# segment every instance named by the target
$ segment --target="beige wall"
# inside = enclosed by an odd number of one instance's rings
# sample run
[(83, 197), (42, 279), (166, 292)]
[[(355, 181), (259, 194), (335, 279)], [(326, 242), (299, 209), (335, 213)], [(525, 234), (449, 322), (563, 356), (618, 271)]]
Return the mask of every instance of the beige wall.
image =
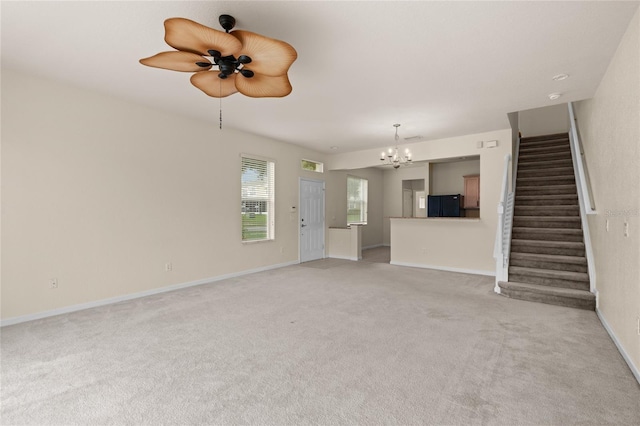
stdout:
[[(458, 252), (449, 253), (456, 258), (455, 265), (474, 265), (484, 271), (494, 270), (492, 259), (497, 219), (496, 209), (499, 197), (505, 155), (511, 153), (511, 129), (496, 131), (423, 142), (410, 146), (414, 157), (418, 162), (450, 158), (480, 156), (480, 170), (481, 174), (480, 185), (481, 220), (471, 227), (467, 225), (464, 229), (476, 229), (477, 232), (465, 236), (463, 232), (456, 241), (460, 244), (466, 244), (466, 238), (478, 238), (484, 249), (474, 253), (470, 258), (460, 256)], [(391, 244), (390, 225), (389, 217), (402, 217), (402, 180), (413, 179), (425, 179), (425, 188), (430, 187), (429, 172), (429, 164), (419, 163), (409, 167), (402, 167), (396, 170), (387, 169), (384, 174), (384, 223), (383, 234), (384, 244)], [(498, 140), (497, 148), (477, 148), (477, 141)], [(437, 265), (435, 258), (421, 257), (421, 264)], [(408, 251), (422, 249), (422, 244), (410, 242)], [(423, 230), (428, 233), (429, 226), (436, 226), (439, 222), (429, 225), (424, 221)], [(353, 156), (356, 160), (369, 155), (361, 152), (359, 156)], [(479, 263), (476, 259), (482, 259)]]
[[(384, 242), (391, 245), (391, 260), (395, 263), (473, 271), (486, 274), (495, 274), (493, 252), (497, 222), (497, 208), (504, 166), (505, 155), (511, 153), (511, 129), (496, 131), (431, 141), (412, 145), (412, 152), (416, 161), (475, 156), (480, 155), (480, 198), (481, 216), (480, 220), (417, 219), (395, 220), (397, 233), (392, 240), (390, 231), (391, 227), (389, 217), (400, 217), (402, 212), (401, 201), (402, 180), (424, 178), (426, 186), (429, 187), (429, 165), (388, 170), (384, 173), (385, 205)], [(497, 148), (477, 148), (477, 141), (498, 140)], [(446, 243), (441, 242), (444, 237)]]
[(569, 128), (569, 122), (567, 104), (564, 103), (556, 105), (528, 110), (520, 111), (518, 115), (518, 125), (523, 137), (531, 137), (535, 136), (567, 132)]
[[(305, 157), (324, 161), (324, 155), (303, 148), (228, 129), (220, 131), (215, 124), (196, 121), (125, 102), (108, 96), (2, 70), (2, 319), (35, 313), (273, 265), (298, 261), (298, 233), (297, 214), (288, 212), (291, 205), (297, 205), (299, 176), (324, 180), (325, 174), (301, 171), (300, 160)], [(276, 160), (276, 241), (242, 245), (240, 229), (240, 153), (251, 153)], [(49, 290), (49, 278), (58, 278), (59, 289)], [(173, 263), (173, 271), (165, 272), (166, 262)]]
[(437, 195), (464, 194), (464, 176), (469, 175), (480, 174), (480, 159), (472, 160), (438, 163), (431, 163), (430, 170), (430, 195)]
[(402, 188), (402, 182), (405, 180), (413, 180), (420, 179), (425, 181), (425, 188), (429, 188), (429, 163), (421, 163), (406, 167), (402, 167), (398, 169), (389, 168), (384, 171), (384, 183), (383, 187), (385, 203), (383, 210), (384, 223), (383, 224), (383, 241), (385, 245), (390, 245), (390, 217), (402, 217), (402, 203), (403, 199)]
[(495, 228), (491, 227), (489, 219), (428, 218), (430, 219), (391, 219), (391, 263), (395, 264), (458, 271), (488, 275), (495, 275), (495, 262), (493, 258), (493, 253), (495, 237)]
[[(577, 121), (583, 144), (597, 211), (596, 215), (589, 216), (589, 226), (594, 252), (600, 313), (612, 330), (636, 369), (640, 372), (640, 336), (637, 329), (640, 316), (640, 57), (640, 10), (635, 15), (593, 98), (576, 104)], [(629, 227), (629, 237), (624, 236), (625, 222)], [(609, 221), (609, 231), (605, 229)]]
[(381, 245), (383, 240), (383, 206), (384, 202), (383, 183), (383, 172), (380, 168), (367, 168), (351, 170), (334, 170), (326, 173), (326, 222), (328, 227), (347, 227), (347, 175), (368, 179), (368, 218), (367, 225), (362, 226), (362, 247), (368, 247)]

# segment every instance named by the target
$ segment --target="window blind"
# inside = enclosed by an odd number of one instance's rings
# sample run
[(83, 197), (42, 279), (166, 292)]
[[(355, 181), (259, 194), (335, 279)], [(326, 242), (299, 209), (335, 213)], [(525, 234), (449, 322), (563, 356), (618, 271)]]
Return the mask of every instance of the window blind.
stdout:
[(241, 203), (242, 225), (242, 241), (249, 241), (270, 240), (274, 239), (274, 229), (275, 217), (274, 213), (275, 201), (275, 164), (268, 160), (255, 158), (243, 155), (241, 169)]
[(352, 176), (347, 176), (347, 224), (367, 224), (367, 217), (368, 183), (367, 179), (360, 178)]

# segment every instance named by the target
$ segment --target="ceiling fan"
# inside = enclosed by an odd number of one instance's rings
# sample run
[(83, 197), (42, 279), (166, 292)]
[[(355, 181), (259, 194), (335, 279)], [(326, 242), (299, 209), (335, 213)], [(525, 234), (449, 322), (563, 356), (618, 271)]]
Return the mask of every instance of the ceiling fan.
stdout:
[(284, 97), (291, 93), (292, 89), (287, 73), (291, 65), (297, 58), (297, 51), (288, 43), (243, 30), (230, 31), (235, 27), (236, 19), (229, 15), (220, 15), (219, 22), (225, 32), (210, 28), (185, 18), (172, 18), (165, 20), (165, 42), (176, 51), (162, 52), (150, 57), (141, 59), (140, 63), (148, 66), (183, 72), (193, 72), (191, 83), (209, 96), (220, 98), (239, 92), (250, 97)]

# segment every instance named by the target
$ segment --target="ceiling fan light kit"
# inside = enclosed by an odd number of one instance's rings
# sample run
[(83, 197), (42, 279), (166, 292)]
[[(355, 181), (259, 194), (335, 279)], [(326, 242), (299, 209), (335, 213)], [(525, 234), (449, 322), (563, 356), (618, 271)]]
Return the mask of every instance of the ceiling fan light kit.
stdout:
[(164, 21), (166, 43), (177, 50), (164, 52), (139, 60), (143, 65), (182, 72), (192, 72), (191, 83), (209, 96), (220, 98), (239, 92), (250, 97), (284, 97), (291, 93), (292, 89), (287, 73), (291, 65), (297, 59), (297, 53), (293, 47), (285, 42), (247, 31), (240, 30), (230, 31), (235, 27), (236, 19), (229, 15), (221, 15), (218, 20), (225, 32), (210, 28), (185, 18), (170, 18)]

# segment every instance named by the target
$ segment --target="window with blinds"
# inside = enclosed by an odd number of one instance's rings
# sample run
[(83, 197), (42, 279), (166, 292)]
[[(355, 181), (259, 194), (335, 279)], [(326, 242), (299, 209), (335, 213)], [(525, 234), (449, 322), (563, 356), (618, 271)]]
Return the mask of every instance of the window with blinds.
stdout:
[(250, 241), (273, 240), (275, 218), (274, 214), (275, 200), (275, 163), (265, 159), (256, 158), (243, 155), (241, 169), (241, 191), (242, 241)]
[(347, 224), (367, 224), (367, 215), (368, 183), (367, 179), (360, 178), (352, 176), (347, 176)]

